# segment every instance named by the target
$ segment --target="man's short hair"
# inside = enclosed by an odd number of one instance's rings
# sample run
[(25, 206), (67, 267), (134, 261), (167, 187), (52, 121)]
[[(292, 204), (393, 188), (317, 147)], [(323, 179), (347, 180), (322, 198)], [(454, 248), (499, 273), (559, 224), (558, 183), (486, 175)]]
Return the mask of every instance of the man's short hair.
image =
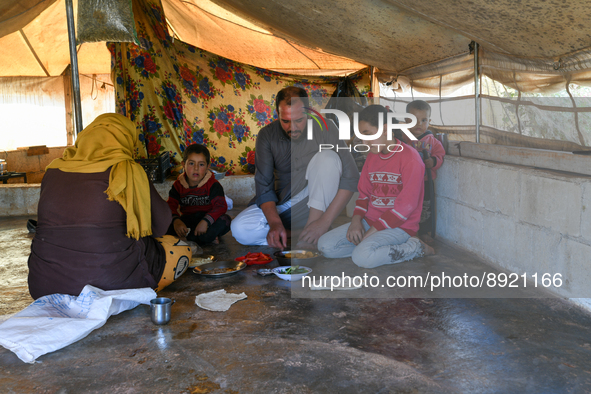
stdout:
[(195, 143), (190, 145), (186, 147), (183, 153), (183, 161), (187, 161), (189, 156), (192, 154), (203, 154), (206, 160), (207, 165), (209, 166), (210, 162), (210, 153), (206, 146), (199, 144)]
[(279, 104), (284, 101), (286, 101), (287, 106), (291, 106), (291, 99), (295, 97), (299, 98), (303, 103), (304, 107), (308, 107), (308, 94), (305, 89), (297, 86), (291, 86), (284, 88), (279, 91), (276, 97), (276, 111), (279, 116)]
[(415, 109), (417, 110), (428, 111), (429, 118), (431, 114), (431, 107), (426, 101), (420, 100), (415, 100), (407, 104), (406, 108), (406, 112), (409, 112), (410, 109)]

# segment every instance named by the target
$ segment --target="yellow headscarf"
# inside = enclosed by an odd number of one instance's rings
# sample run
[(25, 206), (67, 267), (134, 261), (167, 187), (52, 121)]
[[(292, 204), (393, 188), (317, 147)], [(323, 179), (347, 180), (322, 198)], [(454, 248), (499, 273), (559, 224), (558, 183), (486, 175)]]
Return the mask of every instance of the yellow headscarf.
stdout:
[(112, 167), (109, 180), (109, 186), (105, 192), (109, 200), (118, 202), (125, 210), (127, 214), (127, 236), (136, 239), (146, 236), (151, 235), (151, 217), (150, 190), (147, 176), (143, 168), (135, 162), (133, 156), (136, 147), (139, 143), (138, 132), (134, 124), (126, 117), (118, 114), (108, 113), (99, 116), (78, 135), (75, 146), (66, 148), (62, 159), (55, 159), (46, 168), (56, 168), (65, 172), (88, 173), (94, 173), (103, 172)]

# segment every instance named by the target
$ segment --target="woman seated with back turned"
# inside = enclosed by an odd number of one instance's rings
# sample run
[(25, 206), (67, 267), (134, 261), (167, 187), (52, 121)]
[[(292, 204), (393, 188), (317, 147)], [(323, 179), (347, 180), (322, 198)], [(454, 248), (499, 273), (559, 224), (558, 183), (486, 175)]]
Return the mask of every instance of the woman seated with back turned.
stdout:
[(66, 148), (62, 159), (55, 159), (48, 167), (42, 182), (38, 211), (38, 223), (28, 262), (29, 270), (28, 282), (30, 294), (34, 299), (54, 293), (78, 295), (86, 284), (107, 290), (149, 287), (160, 290), (178, 278), (187, 268), (192, 253), (188, 246), (174, 245), (179, 240), (171, 236), (153, 238), (164, 235), (171, 221), (170, 209), (149, 181), (144, 170), (133, 158), (139, 139), (138, 131), (130, 120), (119, 114), (102, 114), (78, 135), (75, 146)]

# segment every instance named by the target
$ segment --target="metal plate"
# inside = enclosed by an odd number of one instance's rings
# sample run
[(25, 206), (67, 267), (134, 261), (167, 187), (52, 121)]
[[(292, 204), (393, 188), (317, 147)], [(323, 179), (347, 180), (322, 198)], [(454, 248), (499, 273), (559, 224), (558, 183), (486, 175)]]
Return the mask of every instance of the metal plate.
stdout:
[[(305, 265), (305, 264), (315, 260), (322, 255), (319, 251), (296, 250), (291, 250), (289, 251), (279, 251), (275, 252), (273, 256), (274, 256), (281, 265)], [(285, 257), (285, 254), (290, 253), (304, 253), (306, 252), (311, 252), (315, 255), (313, 257), (305, 258), (291, 258)]]
[[(216, 261), (216, 262), (205, 264), (194, 268), (193, 271), (196, 274), (203, 277), (213, 278), (217, 278), (229, 276), (236, 274), (241, 271), (247, 266), (244, 262), (228, 261)], [(216, 268), (234, 268), (235, 270), (230, 272), (214, 274), (203, 273)]]

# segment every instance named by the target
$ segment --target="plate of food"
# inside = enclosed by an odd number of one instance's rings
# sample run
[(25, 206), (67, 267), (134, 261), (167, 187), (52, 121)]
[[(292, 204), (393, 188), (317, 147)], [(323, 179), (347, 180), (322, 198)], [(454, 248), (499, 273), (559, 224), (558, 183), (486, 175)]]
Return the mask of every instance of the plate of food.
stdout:
[(246, 268), (246, 264), (244, 262), (230, 261), (216, 261), (214, 262), (198, 266), (193, 269), (194, 273), (202, 277), (217, 278), (229, 276), (236, 274), (245, 268)]
[(208, 264), (215, 261), (215, 257), (212, 255), (199, 254), (193, 256), (189, 265), (189, 268), (192, 268), (206, 264)]
[(246, 265), (257, 265), (268, 264), (274, 260), (270, 255), (261, 252), (253, 253), (255, 252), (250, 252), (245, 255), (236, 258), (235, 261), (240, 261), (246, 263)]
[(302, 266), (281, 266), (272, 269), (271, 272), (280, 278), (284, 280), (291, 281), (298, 281), (302, 279), (306, 275), (313, 271), (311, 268)]
[(278, 251), (274, 253), (274, 257), (277, 259), (280, 264), (289, 265), (299, 265), (299, 264), (312, 261), (322, 255), (321, 253), (316, 251), (302, 250), (291, 250), (287, 251)]

